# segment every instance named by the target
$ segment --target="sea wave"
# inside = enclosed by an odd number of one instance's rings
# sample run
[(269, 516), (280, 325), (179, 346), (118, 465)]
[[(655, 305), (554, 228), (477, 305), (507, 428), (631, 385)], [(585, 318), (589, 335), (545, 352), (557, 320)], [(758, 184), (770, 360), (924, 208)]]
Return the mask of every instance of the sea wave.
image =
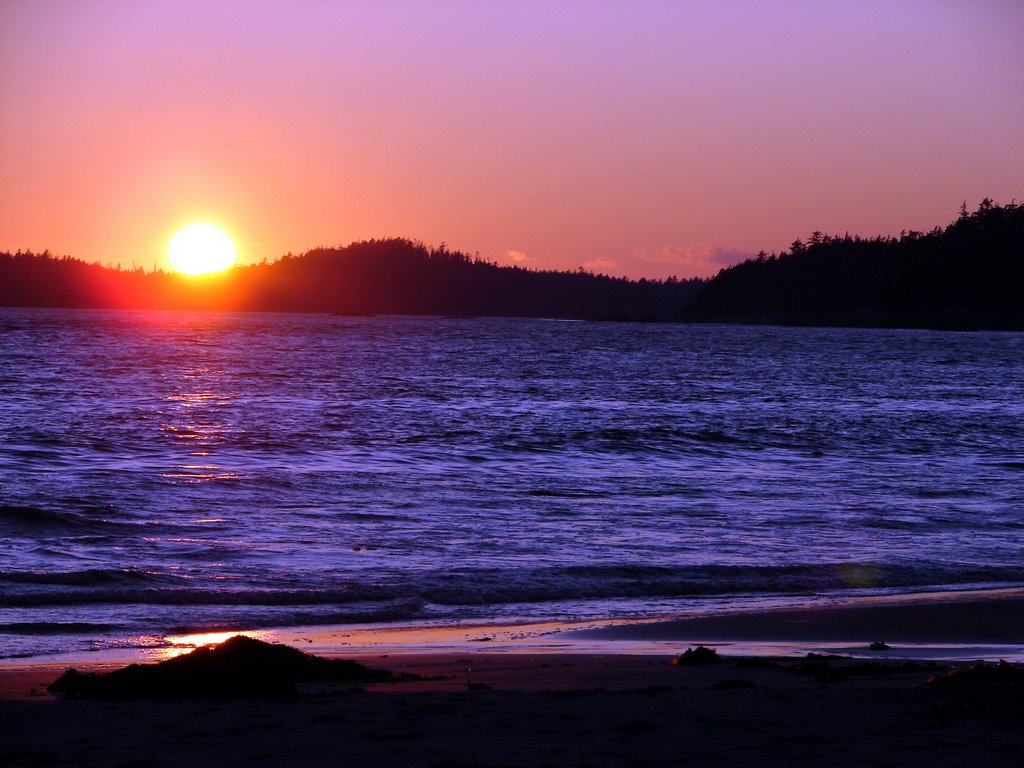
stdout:
[(32, 506), (10, 505), (0, 505), (0, 531), (7, 535), (27, 535), (34, 536), (44, 532), (59, 533), (91, 533), (108, 532), (112, 529), (120, 528), (124, 524), (108, 519), (102, 515), (108, 509), (75, 511), (61, 510)]
[(927, 589), (951, 585), (1016, 584), (1024, 582), (1024, 575), (1019, 568), (972, 565), (903, 565), (843, 562), (839, 563), (775, 566), (712, 565), (681, 567), (630, 565), (578, 566), (532, 569), (462, 569), (457, 573), (435, 571), (374, 583), (312, 584), (305, 588), (262, 588), (255, 584), (231, 589), (159, 585), (175, 577), (129, 570), (20, 574), (0, 571), (0, 582), (29, 585), (30, 589), (5, 589), (0, 595), (0, 606), (21, 608), (97, 604), (127, 604), (164, 606), (351, 606), (356, 604), (401, 602), (448, 607), (542, 603), (581, 600), (633, 598), (681, 598), (735, 595), (832, 593), (853, 590)]
[[(140, 583), (164, 581), (175, 578), (166, 574), (132, 569), (92, 568), (76, 571), (0, 571), (0, 583), (42, 585), (54, 585), (76, 587), (104, 586), (121, 584), (136, 585)], [(5, 600), (0, 592), (0, 603)]]
[(81, 622), (55, 622), (41, 621), (39, 622), (22, 622), (0, 623), (0, 634), (35, 635), (58, 635), (71, 634), (94, 635), (98, 633), (107, 633), (125, 629), (121, 626), (116, 624)]

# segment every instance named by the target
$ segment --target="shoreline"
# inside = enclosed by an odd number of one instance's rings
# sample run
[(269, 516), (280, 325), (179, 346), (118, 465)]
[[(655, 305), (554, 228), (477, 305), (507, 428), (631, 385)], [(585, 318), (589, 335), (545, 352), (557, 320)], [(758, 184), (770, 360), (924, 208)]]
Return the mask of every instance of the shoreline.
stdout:
[(822, 642), (826, 643), (892, 641), (910, 644), (948, 643), (961, 644), (982, 642), (1006, 646), (1024, 645), (1024, 588), (1008, 587), (999, 589), (911, 593), (881, 596), (852, 597), (826, 604), (766, 609), (762, 611), (725, 612), (718, 614), (639, 622), (620, 623), (601, 628), (580, 631), (581, 636), (607, 640), (642, 641), (721, 641)]
[(169, 644), (153, 647), (119, 647), (0, 660), (0, 675), (13, 670), (54, 669), (107, 669), (132, 663), (154, 663), (237, 634), (292, 646), (309, 653), (331, 657), (350, 656), (358, 658), (425, 655), (526, 654), (671, 655), (698, 643), (746, 656), (794, 657), (813, 651), (878, 657), (866, 647), (876, 641), (891, 645), (886, 657), (946, 660), (996, 658), (1024, 661), (1024, 587), (997, 588), (836, 597), (795, 606), (730, 610), (691, 615), (579, 621), (479, 622), (460, 624), (302, 626), (251, 630), (241, 627), (227, 631), (167, 636)]

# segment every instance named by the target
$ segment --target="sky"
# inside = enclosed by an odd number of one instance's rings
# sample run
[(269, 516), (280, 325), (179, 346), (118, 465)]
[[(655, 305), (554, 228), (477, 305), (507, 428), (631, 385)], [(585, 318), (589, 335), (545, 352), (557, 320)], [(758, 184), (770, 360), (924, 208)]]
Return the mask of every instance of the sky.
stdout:
[(1024, 196), (1024, 5), (1020, 0), (711, 0), (687, 2), (509, 1), (334, 2), (307, 0), (2, 0), (0, 18), (0, 250), (44, 250), (105, 263), (167, 268), (166, 246), (177, 229), (195, 221), (215, 222), (233, 236), (243, 263), (369, 238), (400, 236), (449, 246), (497, 263), (651, 278), (706, 276), (761, 250), (777, 251), (815, 231), (875, 235), (945, 225), (986, 196), (1003, 203)]

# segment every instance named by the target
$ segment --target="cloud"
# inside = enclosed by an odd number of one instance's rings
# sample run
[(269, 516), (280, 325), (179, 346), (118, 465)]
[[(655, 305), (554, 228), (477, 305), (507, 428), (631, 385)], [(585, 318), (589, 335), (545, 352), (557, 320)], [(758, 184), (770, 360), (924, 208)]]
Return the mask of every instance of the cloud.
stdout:
[(600, 257), (584, 263), (583, 266), (586, 269), (595, 273), (604, 274), (611, 274), (611, 271), (619, 268), (619, 263), (613, 260), (604, 257)]
[(681, 277), (709, 277), (715, 275), (720, 269), (738, 263), (754, 256), (752, 253), (730, 249), (718, 245), (698, 243), (686, 245), (664, 245), (651, 249), (642, 249), (634, 251), (632, 255), (636, 261), (674, 267), (674, 273)]
[(508, 249), (505, 253), (505, 258), (515, 264), (521, 264), (536, 261), (536, 258), (530, 257), (524, 252), (512, 249)]

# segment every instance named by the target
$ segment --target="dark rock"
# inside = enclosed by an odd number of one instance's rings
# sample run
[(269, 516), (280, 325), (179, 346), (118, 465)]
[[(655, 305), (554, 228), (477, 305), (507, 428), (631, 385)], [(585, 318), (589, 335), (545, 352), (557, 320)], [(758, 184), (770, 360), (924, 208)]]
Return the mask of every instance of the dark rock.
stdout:
[(878, 651), (889, 650), (890, 646), (883, 641), (874, 641), (869, 646), (869, 650)]
[(689, 649), (675, 658), (672, 662), (673, 665), (684, 666), (692, 666), (715, 665), (725, 663), (724, 659), (718, 655), (717, 651), (703, 646), (699, 646), (695, 649)]
[(333, 660), (307, 654), (287, 646), (267, 643), (240, 635), (218, 644), (201, 647), (189, 653), (152, 665), (135, 664), (109, 673), (83, 673), (71, 668), (47, 688), (50, 692), (63, 694), (67, 698), (96, 699), (185, 699), (275, 698), (296, 695), (296, 683), (351, 681), (370, 682), (392, 679), (390, 671), (372, 669), (348, 660)]

